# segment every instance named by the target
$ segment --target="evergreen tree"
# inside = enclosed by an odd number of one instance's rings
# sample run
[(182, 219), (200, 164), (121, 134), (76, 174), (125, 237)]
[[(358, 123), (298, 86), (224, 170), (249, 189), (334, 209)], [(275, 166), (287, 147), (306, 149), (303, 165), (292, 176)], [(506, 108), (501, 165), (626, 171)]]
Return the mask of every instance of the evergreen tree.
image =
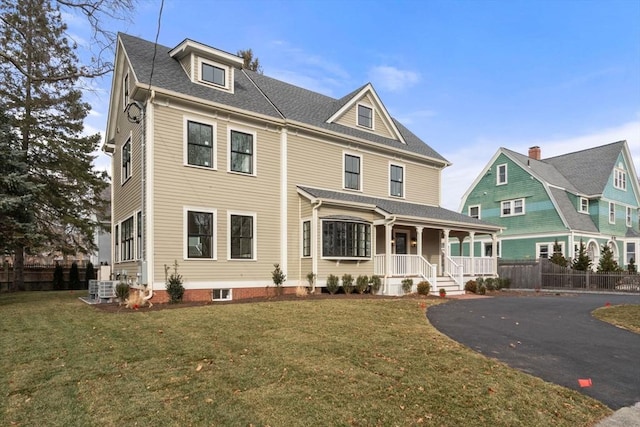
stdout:
[(582, 240), (581, 239), (580, 243), (578, 255), (573, 261), (572, 268), (576, 270), (585, 271), (589, 270), (592, 266), (592, 262), (587, 253), (586, 248)]
[(58, 8), (52, 6), (50, 0), (0, 0), (0, 49), (2, 58), (10, 57), (10, 61), (0, 61), (0, 99), (6, 100), (5, 108), (11, 124), (19, 134), (19, 149), (27, 168), (23, 175), (29, 192), (25, 197), (29, 204), (27, 211), (32, 217), (27, 218), (32, 229), (20, 239), (14, 239), (14, 285), (21, 288), (24, 281), (24, 253), (43, 238), (50, 251), (59, 251), (65, 254), (94, 250), (94, 228), (99, 224), (93, 219), (104, 203), (98, 195), (107, 186), (106, 174), (94, 171), (92, 165), (100, 138), (99, 134), (83, 136), (83, 121), (91, 107), (83, 102), (78, 87), (80, 77), (89, 75), (86, 68), (77, 66), (79, 62), (75, 52), (76, 46), (70, 42), (65, 33), (66, 28)]
[(53, 289), (56, 290), (62, 290), (64, 287), (64, 277), (63, 268), (57, 261), (56, 264), (53, 275)]
[(80, 284), (79, 271), (78, 267), (77, 262), (74, 261), (71, 266), (69, 273), (69, 283), (70, 289), (76, 290), (80, 289)]
[(562, 248), (557, 239), (556, 239), (553, 246), (553, 253), (551, 258), (550, 259), (551, 262), (555, 264), (563, 267), (567, 267), (568, 265), (568, 261), (564, 256), (562, 253)]
[(606, 244), (602, 246), (602, 253), (599, 262), (597, 270), (599, 272), (613, 272), (620, 271), (620, 267), (619, 267), (617, 262), (614, 258), (613, 252), (610, 246)]
[(85, 289), (88, 289), (90, 280), (96, 279), (96, 275), (94, 267), (92, 263), (93, 262), (88, 262), (86, 267), (85, 274)]
[(636, 267), (634, 257), (630, 258), (627, 268), (629, 273), (636, 273), (637, 271), (637, 267)]

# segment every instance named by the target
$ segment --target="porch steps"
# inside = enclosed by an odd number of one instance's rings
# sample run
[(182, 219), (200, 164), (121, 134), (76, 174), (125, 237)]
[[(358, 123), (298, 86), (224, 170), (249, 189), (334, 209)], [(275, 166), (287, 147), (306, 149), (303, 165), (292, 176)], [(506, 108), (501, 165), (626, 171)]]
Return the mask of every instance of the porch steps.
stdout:
[(439, 289), (446, 289), (446, 296), (451, 296), (464, 295), (465, 293), (464, 289), (457, 285), (454, 280), (447, 276), (437, 276), (437, 286), (431, 289), (430, 294), (435, 296), (439, 295)]

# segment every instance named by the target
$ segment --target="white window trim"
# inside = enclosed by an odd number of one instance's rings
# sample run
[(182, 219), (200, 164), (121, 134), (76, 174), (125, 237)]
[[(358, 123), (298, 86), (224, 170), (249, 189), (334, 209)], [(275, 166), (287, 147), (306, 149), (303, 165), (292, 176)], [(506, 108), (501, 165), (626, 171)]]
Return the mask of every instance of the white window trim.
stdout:
[[(133, 164), (132, 157), (133, 159), (132, 138), (132, 132), (130, 132), (128, 137), (122, 145), (120, 149), (120, 165), (121, 185), (123, 185), (132, 177), (133, 173)], [(129, 144), (129, 175), (126, 177), (124, 177), (124, 169), (122, 164), (124, 148), (127, 143)]]
[[(506, 163), (502, 163), (504, 164), (497, 165), (496, 172), (496, 185), (504, 185), (508, 184), (508, 168)], [(505, 172), (505, 180), (504, 182), (500, 182), (500, 168), (504, 166)]]
[[(609, 224), (614, 224), (616, 223), (615, 218), (616, 220), (616, 214), (615, 203), (613, 202), (609, 202), (609, 207), (608, 214)], [(612, 219), (613, 217), (613, 221)]]
[[(375, 131), (375, 108), (371, 105), (368, 103), (364, 102), (360, 102), (356, 104), (356, 123), (357, 127), (370, 131)], [(359, 110), (360, 106), (368, 108), (371, 110), (371, 127), (364, 126), (359, 123)]]
[[(227, 260), (233, 262), (253, 262), (258, 261), (257, 250), (257, 215), (255, 212), (237, 211), (227, 211)], [(249, 259), (240, 259), (231, 257), (231, 215), (244, 216), (249, 216), (253, 217), (253, 230), (252, 252), (253, 258)]]
[(120, 263), (120, 222), (116, 222), (114, 225), (114, 229), (113, 230), (114, 234), (113, 245), (114, 252), (113, 263)]
[[(233, 77), (233, 68), (221, 63), (198, 57), (197, 62), (197, 78), (196, 82), (209, 87), (233, 93), (233, 89), (230, 83)], [(224, 86), (219, 85), (202, 79), (202, 64), (206, 64), (218, 68), (225, 70), (225, 82)]]
[(617, 166), (614, 170), (614, 175), (613, 184), (614, 188), (624, 191), (628, 190), (627, 189), (626, 182), (626, 171), (622, 168)]
[[(138, 216), (142, 214), (142, 210), (138, 210), (134, 212), (134, 257), (137, 261), (141, 259), (141, 254), (140, 252), (141, 246), (138, 242), (138, 235), (141, 234), (138, 226)], [(140, 235), (141, 239), (145, 239), (143, 235)], [(140, 219), (143, 220), (143, 218)]]
[[(404, 164), (390, 161), (388, 169), (388, 193), (390, 197), (401, 199), (406, 199), (406, 167)], [(402, 187), (401, 191), (402, 195), (401, 196), (393, 195), (391, 193), (391, 169), (393, 166), (402, 168)]]
[[(217, 261), (217, 242), (218, 236), (217, 229), (217, 209), (208, 207), (183, 206), (183, 230), (182, 234), (183, 244), (183, 260), (188, 261), (202, 262), (211, 261)], [(188, 212), (191, 211), (209, 213), (213, 214), (212, 234), (212, 258), (192, 258), (188, 256)]]
[[(137, 211), (131, 215), (126, 217), (122, 220), (117, 223), (118, 227), (118, 235), (116, 236), (118, 240), (118, 262), (132, 262), (137, 260), (136, 255), (136, 242), (137, 238), (136, 229), (136, 225)], [(124, 247), (122, 239), (123, 223), (131, 219), (132, 219), (132, 234), (131, 257), (128, 259), (123, 259), (122, 255), (122, 251)]]
[[(214, 288), (211, 293), (212, 297), (212, 301), (229, 301), (233, 299), (233, 289), (231, 288)], [(224, 290), (228, 291), (228, 298), (214, 298), (214, 293), (216, 290), (220, 291), (224, 291)]]
[(627, 206), (625, 210), (626, 212), (626, 225), (627, 227), (631, 227), (632, 225), (632, 208), (628, 206)]
[[(505, 217), (518, 216), (525, 215), (526, 211), (526, 206), (525, 199), (523, 198), (519, 198), (517, 199), (505, 200), (500, 202), (500, 217)], [(514, 206), (516, 201), (522, 201), (522, 212), (520, 213), (514, 213)], [(509, 203), (510, 207), (510, 212), (512, 212), (508, 214), (504, 214), (503, 212), (504, 210), (502, 205), (506, 203)]]
[[(217, 151), (217, 123), (197, 117), (184, 115), (183, 118), (183, 165), (189, 167), (207, 170), (217, 170), (217, 162), (218, 158)], [(213, 163), (211, 167), (195, 165), (189, 164), (188, 155), (188, 121), (199, 123), (200, 124), (212, 126), (212, 152), (213, 156), (212, 163)]]
[[(227, 126), (227, 172), (233, 174), (244, 176), (257, 176), (258, 155), (257, 150), (257, 133), (255, 130), (251, 130), (247, 128), (236, 126)], [(231, 170), (231, 135), (232, 131), (253, 135), (252, 165), (252, 169), (251, 173), (247, 173), (235, 171)]]
[[(589, 199), (584, 197), (580, 197), (578, 201), (579, 206), (578, 207), (578, 212), (586, 214), (589, 214)], [(586, 210), (584, 209), (583, 208), (583, 201), (586, 201)]]
[(477, 208), (478, 210), (478, 215), (477, 219), (481, 220), (481, 205), (479, 204), (475, 205), (469, 205), (468, 208), (468, 213), (467, 213), (469, 217), (473, 217), (471, 215), (471, 209), (473, 208)]
[[(342, 187), (344, 190), (353, 191), (363, 192), (363, 181), (364, 183), (363, 177), (364, 173), (363, 156), (362, 154), (354, 153), (356, 152), (343, 151), (342, 156), (342, 167), (341, 171), (342, 175)], [(345, 159), (346, 161), (346, 154), (354, 157), (358, 157), (360, 160), (360, 172), (358, 189), (347, 188), (345, 180), (346, 166)]]
[[(300, 258), (304, 259), (308, 259), (312, 257), (313, 249), (313, 240), (312, 236), (313, 232), (313, 227), (312, 229), (313, 222), (311, 217), (307, 217), (309, 218), (304, 218), (300, 220)], [(310, 229), (309, 241), (310, 249), (310, 254), (307, 256), (304, 255), (304, 223), (309, 221)]]
[[(548, 246), (548, 258), (549, 260), (553, 256), (554, 250), (555, 241), (551, 242), (537, 242), (536, 245), (536, 259), (540, 258), (540, 250), (541, 246)], [(563, 241), (558, 241), (558, 243), (561, 247), (561, 251), (562, 255), (566, 257), (565, 248), (565, 242)]]
[(129, 103), (130, 97), (130, 87), (129, 74), (128, 72), (124, 74), (122, 81), (122, 92), (123, 108), (123, 112), (127, 107)]

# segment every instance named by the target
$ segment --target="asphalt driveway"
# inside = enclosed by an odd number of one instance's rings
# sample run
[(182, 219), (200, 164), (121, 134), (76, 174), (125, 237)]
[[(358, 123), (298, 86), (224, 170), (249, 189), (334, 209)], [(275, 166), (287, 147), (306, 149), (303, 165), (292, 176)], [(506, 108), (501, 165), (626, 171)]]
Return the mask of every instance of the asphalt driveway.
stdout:
[[(602, 402), (614, 410), (640, 402), (640, 335), (616, 327), (596, 319), (590, 315), (594, 309), (609, 304), (640, 304), (640, 295), (569, 294), (565, 295), (542, 294), (529, 296), (503, 296), (491, 298), (455, 300), (429, 308), (427, 314), (429, 321), (440, 331), (455, 340), (485, 355), (502, 361), (510, 366), (551, 382), (577, 390)], [(591, 387), (580, 387), (579, 379), (591, 380)]]

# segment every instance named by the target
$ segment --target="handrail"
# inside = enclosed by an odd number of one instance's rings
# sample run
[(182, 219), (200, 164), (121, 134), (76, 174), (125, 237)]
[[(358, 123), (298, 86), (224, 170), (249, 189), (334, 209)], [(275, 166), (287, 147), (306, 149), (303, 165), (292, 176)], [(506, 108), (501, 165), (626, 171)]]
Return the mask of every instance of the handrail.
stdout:
[(462, 287), (463, 281), (463, 269), (462, 265), (457, 264), (450, 256), (445, 256), (445, 271), (447, 275), (453, 279), (456, 284), (460, 287)]

